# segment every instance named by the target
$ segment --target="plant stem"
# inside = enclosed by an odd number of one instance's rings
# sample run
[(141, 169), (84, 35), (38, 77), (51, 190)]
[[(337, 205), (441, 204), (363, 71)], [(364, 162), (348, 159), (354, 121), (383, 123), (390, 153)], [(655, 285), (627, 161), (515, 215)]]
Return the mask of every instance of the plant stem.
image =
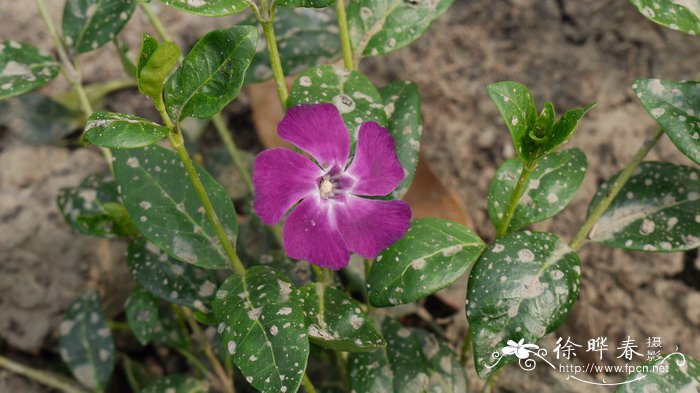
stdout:
[(354, 69), (352, 44), (351, 44), (346, 13), (345, 0), (337, 0), (337, 17), (342, 51), (344, 66), (347, 70), (352, 70)]
[(224, 118), (221, 113), (218, 113), (211, 119), (219, 135), (233, 160), (235, 166), (243, 179), (247, 189), (251, 195), (253, 192), (253, 186), (251, 178), (247, 168), (243, 161), (243, 158), (231, 135)]
[(88, 391), (81, 388), (64, 376), (42, 370), (39, 370), (25, 365), (0, 355), (0, 367), (8, 370), (12, 372), (40, 383), (57, 390), (67, 393), (88, 393)]
[[(67, 52), (64, 41), (59, 34), (45, 6), (44, 0), (35, 0), (39, 12), (53, 40), (62, 65), (61, 69), (69, 82), (77, 94), (83, 113), (88, 117), (94, 112), (86, 93), (82, 85), (79, 64), (77, 61), (73, 62)], [(107, 162), (111, 171), (113, 158), (110, 150), (105, 148), (100, 148), (104, 157)]]
[(656, 144), (664, 132), (662, 128), (657, 128), (644, 142), (642, 146), (636, 153), (628, 164), (623, 169), (608, 190), (607, 194), (603, 197), (585, 221), (581, 228), (573, 238), (570, 244), (570, 248), (575, 251), (581, 247), (589, 234), (597, 222), (613, 201), (645, 157)]
[(182, 161), (192, 183), (208, 218), (213, 227), (217, 237), (230, 261), (232, 268), (237, 275), (244, 275), (246, 270), (235, 251), (223, 227), (204, 187), (193, 163), (184, 145), (184, 141), (180, 132), (171, 131), (168, 137), (170, 143), (173, 147)]
[(203, 332), (189, 309), (184, 307), (181, 307), (183, 314), (195, 337), (199, 343), (207, 358), (213, 367), (217, 375), (223, 386), (222, 387), (226, 393), (235, 393), (233, 382), (228, 376), (221, 363), (215, 354), (210, 343), (206, 338)]
[(518, 205), (519, 201), (526, 189), (530, 175), (534, 170), (537, 164), (537, 160), (532, 160), (534, 161), (524, 163), (519, 178), (501, 222), (497, 232), (497, 237), (501, 237), (508, 233), (508, 228)]
[(151, 6), (139, 0), (139, 4), (141, 8), (158, 34), (158, 35), (162, 41), (173, 41), (170, 35), (167, 31), (158, 17), (155, 13)]
[(209, 379), (213, 379), (214, 378), (210, 370), (207, 369), (197, 357), (188, 350), (179, 348), (175, 348), (177, 352), (187, 360), (193, 367), (199, 371), (206, 377)]
[(276, 41), (276, 38), (273, 24), (274, 22), (274, 11), (272, 11), (266, 19), (260, 19), (259, 22), (262, 26), (267, 45), (268, 54), (279, 98), (282, 107), (286, 112), (289, 95), (287, 88), (284, 72), (282, 68), (281, 61)]
[(317, 391), (306, 373), (304, 373), (302, 379), (302, 383), (307, 393), (317, 393)]
[(246, 270), (234, 249), (223, 227), (207, 193), (202, 183), (198, 173), (185, 147), (182, 133), (173, 124), (166, 110), (162, 99), (158, 99), (154, 104), (162, 118), (165, 125), (170, 131), (168, 138), (171, 145), (175, 150), (183, 164), (190, 180), (193, 185), (207, 217), (213, 228), (219, 241), (224, 249), (225, 252), (235, 273), (239, 275), (244, 275)]

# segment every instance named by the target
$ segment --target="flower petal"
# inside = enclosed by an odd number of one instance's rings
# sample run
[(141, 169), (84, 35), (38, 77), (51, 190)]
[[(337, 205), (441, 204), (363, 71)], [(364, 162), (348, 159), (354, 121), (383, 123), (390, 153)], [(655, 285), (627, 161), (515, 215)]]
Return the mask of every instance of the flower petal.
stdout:
[(266, 224), (273, 225), (281, 219), (285, 212), (301, 199), (315, 192), (318, 188), (316, 181), (324, 172), (310, 160), (302, 155), (284, 148), (275, 148), (264, 151), (257, 156), (253, 167), (254, 200), (253, 204), (255, 212)]
[(395, 142), (387, 129), (374, 122), (366, 122), (361, 125), (358, 136), (358, 140), (354, 158), (346, 173), (356, 179), (356, 184), (351, 193), (358, 195), (373, 196), (380, 196), (387, 195), (395, 189), (405, 176), (404, 170), (397, 156), (395, 148)]
[(348, 265), (350, 254), (343, 239), (338, 231), (333, 215), (331, 201), (318, 196), (306, 198), (294, 209), (285, 222), (283, 233), (285, 251), (289, 257), (296, 259), (304, 259), (319, 266), (336, 270)]
[(321, 104), (311, 105), (305, 104), (290, 108), (278, 126), (278, 133), (281, 138), (295, 145), (310, 154), (322, 167), (327, 168), (335, 164), (344, 167), (348, 159), (350, 142), (348, 132), (344, 122), (337, 108), (332, 104)]
[(371, 200), (347, 194), (347, 200), (345, 204), (338, 203), (334, 205), (334, 209), (339, 230), (348, 248), (352, 251), (366, 258), (374, 258), (385, 248), (402, 238), (410, 226), (411, 210), (407, 203), (397, 200), (386, 201), (382, 200)]

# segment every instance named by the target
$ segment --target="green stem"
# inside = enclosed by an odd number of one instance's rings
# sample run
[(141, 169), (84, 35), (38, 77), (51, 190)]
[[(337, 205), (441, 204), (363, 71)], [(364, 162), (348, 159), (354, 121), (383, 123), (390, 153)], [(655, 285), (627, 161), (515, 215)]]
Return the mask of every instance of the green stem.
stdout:
[(317, 391), (306, 373), (305, 372), (302, 378), (302, 383), (307, 393), (317, 393)]
[(472, 347), (471, 330), (471, 326), (468, 326), (463, 345), (461, 351), (460, 359), (463, 366), (464, 367), (466, 368), (468, 361), (470, 352)]
[(141, 1), (138, 2), (141, 8), (158, 34), (158, 35), (162, 41), (172, 41), (172, 39), (160, 20), (153, 10), (150, 5), (146, 4)]
[(193, 185), (207, 217), (213, 228), (219, 241), (224, 249), (225, 252), (235, 273), (239, 275), (244, 275), (246, 270), (234, 249), (224, 229), (205, 189), (194, 165), (185, 147), (181, 131), (175, 128), (166, 110), (162, 99), (153, 102), (155, 106), (162, 118), (164, 123), (170, 131), (168, 138), (171, 145), (175, 150), (183, 164), (186, 171)]
[(497, 232), (497, 236), (501, 237), (508, 233), (508, 228), (521, 198), (526, 189), (530, 175), (534, 170), (537, 164), (537, 160), (532, 160), (534, 161), (524, 163), (520, 176), (504, 214)]
[(274, 20), (274, 13), (270, 13), (267, 19), (260, 19), (259, 21), (262, 26), (267, 45), (268, 54), (279, 98), (282, 107), (286, 112), (289, 95), (287, 88), (284, 72), (282, 68), (281, 61), (276, 41), (275, 33), (273, 24)]
[(187, 360), (193, 367), (199, 371), (206, 377), (209, 379), (213, 379), (214, 378), (210, 370), (206, 368), (202, 362), (193, 354), (189, 351), (185, 349), (179, 348), (175, 348), (177, 352)]
[(88, 393), (88, 391), (81, 388), (67, 378), (57, 374), (42, 370), (40, 370), (27, 366), (8, 358), (0, 355), (0, 367), (8, 370), (16, 374), (30, 379), (57, 390), (67, 393)]
[(217, 131), (233, 161), (236, 168), (242, 177), (249, 193), (253, 194), (253, 186), (251, 178), (247, 168), (243, 161), (240, 151), (236, 145), (227, 126), (223, 116), (219, 112), (211, 119)]
[[(52, 37), (62, 65), (62, 71), (77, 94), (83, 113), (88, 117), (94, 112), (87, 95), (82, 85), (80, 70), (78, 61), (72, 62), (67, 52), (64, 41), (59, 34), (45, 6), (44, 0), (36, 0), (37, 8), (49, 32)], [(111, 150), (104, 148), (100, 149), (111, 170), (113, 160)]]
[(337, 0), (337, 17), (344, 65), (347, 70), (353, 70), (354, 68), (352, 45), (350, 39), (349, 31), (346, 12), (345, 0)]
[(236, 274), (243, 276), (246, 270), (234, 249), (223, 227), (204, 187), (193, 163), (184, 145), (184, 141), (180, 132), (173, 132), (169, 134), (168, 139), (183, 163), (186, 170), (205, 211), (207, 217), (213, 227), (217, 237), (230, 261), (232, 268)]
[(657, 128), (654, 133), (645, 140), (642, 146), (633, 157), (631, 161), (625, 166), (608, 190), (606, 195), (600, 201), (585, 221), (581, 228), (573, 238), (570, 244), (570, 248), (575, 251), (581, 247), (589, 234), (597, 222), (613, 201), (645, 157), (656, 144), (664, 132), (662, 128)]

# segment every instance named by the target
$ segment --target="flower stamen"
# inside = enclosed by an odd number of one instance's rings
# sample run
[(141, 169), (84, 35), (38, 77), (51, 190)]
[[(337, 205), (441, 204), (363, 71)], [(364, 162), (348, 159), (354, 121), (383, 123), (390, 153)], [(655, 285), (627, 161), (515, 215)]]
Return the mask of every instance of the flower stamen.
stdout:
[(329, 175), (325, 175), (322, 179), (319, 186), (319, 191), (322, 197), (329, 198), (334, 196), (334, 187)]

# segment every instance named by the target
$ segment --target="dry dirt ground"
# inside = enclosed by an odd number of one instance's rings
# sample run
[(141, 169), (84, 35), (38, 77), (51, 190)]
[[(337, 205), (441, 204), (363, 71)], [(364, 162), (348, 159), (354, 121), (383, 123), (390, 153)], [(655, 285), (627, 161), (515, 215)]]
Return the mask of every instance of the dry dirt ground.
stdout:
[[(626, 0), (456, 0), (454, 5), (415, 46), (388, 56), (367, 60), (361, 68), (379, 85), (398, 79), (416, 80), (422, 90), (424, 121), (424, 153), (442, 180), (454, 188), (474, 218), (476, 231), (489, 240), (494, 234), (485, 212), (487, 187), (499, 164), (515, 154), (505, 128), (484, 89), (489, 82), (508, 79), (530, 85), (539, 104), (550, 99), (559, 110), (596, 101), (599, 105), (585, 120), (568, 147), (580, 147), (588, 154), (589, 170), (579, 196), (555, 219), (536, 225), (535, 229), (553, 231), (568, 240), (583, 220), (587, 205), (598, 184), (621, 168), (655, 126), (636, 101), (630, 87), (634, 78), (691, 79), (700, 71), (700, 39), (659, 27), (644, 19)], [(54, 147), (31, 148), (6, 133), (0, 139), (0, 338), (14, 349), (34, 353), (50, 348), (53, 328), (70, 300), (88, 286), (104, 290), (123, 276), (123, 266), (109, 262), (120, 258), (122, 245), (75, 236), (62, 221), (52, 200), (58, 188), (77, 184), (84, 175), (101, 168), (99, 155), (89, 151), (71, 151)], [(594, 337), (607, 336), (614, 344), (628, 336), (641, 341), (650, 336), (662, 336), (666, 352), (679, 346), (682, 351), (700, 358), (700, 260), (697, 253), (641, 255), (589, 245), (582, 249), (583, 275), (580, 297), (568, 322), (543, 343), (550, 351), (559, 335), (581, 344)], [(501, 379), (497, 392), (611, 392), (566, 380), (564, 376), (541, 367), (530, 373), (511, 366)], [(1, 1), (0, 6), (0, 39), (20, 39), (48, 49), (51, 45), (30, 1)], [(201, 18), (173, 12), (153, 2), (180, 44), (188, 43), (212, 28), (230, 25), (234, 18)], [(88, 83), (124, 76), (111, 48), (92, 53), (83, 63)], [(647, 158), (691, 165), (665, 138)], [(145, 102), (135, 94), (117, 94), (108, 104), (111, 108), (139, 113)], [(24, 392), (37, 387), (0, 371), (0, 392)], [(127, 27), (125, 36), (135, 48), (142, 31), (150, 31), (143, 14), (137, 14)], [(458, 327), (447, 331), (456, 338), (464, 333), (465, 319), (461, 311), (445, 319)], [(247, 113), (245, 93), (231, 109), (238, 116)], [(450, 292), (463, 303), (465, 288), (458, 285)], [(55, 19), (60, 15), (60, 0), (50, 0)], [(235, 132), (251, 141), (254, 130), (243, 128)], [(619, 363), (612, 351), (600, 364)], [(60, 81), (52, 86), (53, 90), (65, 87)]]

